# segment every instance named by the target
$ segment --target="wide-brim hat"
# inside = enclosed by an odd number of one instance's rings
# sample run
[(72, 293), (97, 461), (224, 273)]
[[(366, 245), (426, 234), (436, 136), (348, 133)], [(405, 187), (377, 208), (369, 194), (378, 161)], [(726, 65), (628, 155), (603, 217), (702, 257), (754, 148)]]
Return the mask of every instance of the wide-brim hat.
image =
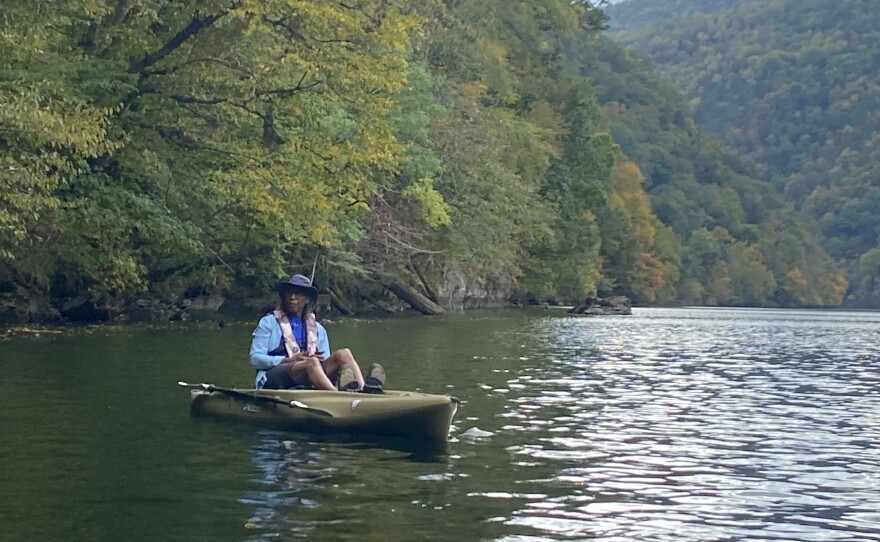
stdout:
[(312, 283), (310, 279), (300, 274), (296, 274), (285, 280), (278, 281), (275, 286), (276, 291), (280, 294), (289, 289), (298, 289), (306, 292), (312, 301), (317, 300), (318, 290)]

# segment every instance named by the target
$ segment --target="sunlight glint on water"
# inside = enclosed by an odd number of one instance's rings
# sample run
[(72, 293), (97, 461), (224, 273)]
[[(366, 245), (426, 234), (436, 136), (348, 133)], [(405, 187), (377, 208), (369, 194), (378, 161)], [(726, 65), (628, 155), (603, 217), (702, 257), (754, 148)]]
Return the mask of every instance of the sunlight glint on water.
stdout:
[(878, 316), (833, 320), (817, 328), (798, 313), (734, 312), (714, 321), (711, 311), (643, 311), (625, 325), (607, 326), (599, 319), (555, 319), (541, 322), (534, 335), (549, 338), (544, 348), (554, 362), (525, 370), (507, 384), (523, 393), (510, 399), (505, 417), (528, 420), (505, 428), (527, 434), (536, 419), (553, 423), (540, 437), (510, 450), (514, 454), (559, 466), (554, 479), (524, 482), (556, 487), (554, 497), (534, 499), (507, 519), (510, 525), (527, 526), (551, 538), (576, 538), (666, 540), (763, 539), (774, 540), (880, 540), (880, 470), (875, 446), (880, 435)]

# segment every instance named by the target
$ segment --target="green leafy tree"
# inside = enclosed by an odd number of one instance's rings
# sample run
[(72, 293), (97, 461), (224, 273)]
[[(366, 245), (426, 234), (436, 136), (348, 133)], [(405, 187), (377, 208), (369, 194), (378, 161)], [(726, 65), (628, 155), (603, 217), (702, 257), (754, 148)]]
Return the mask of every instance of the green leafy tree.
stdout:
[(4, 5), (0, 42), (0, 248), (0, 280), (47, 286), (50, 278), (40, 265), (43, 261), (35, 255), (56, 250), (60, 243), (57, 230), (51, 222), (52, 213), (64, 204), (58, 193), (90, 169), (90, 161), (119, 149), (121, 142), (117, 135), (111, 133), (111, 118), (118, 110), (114, 104), (97, 104), (90, 101), (75, 87), (78, 73), (89, 69), (89, 62), (80, 57), (67, 58), (65, 49), (56, 45), (64, 39), (64, 30), (78, 23), (79, 17), (102, 14), (101, 2), (84, 2), (78, 5), (56, 6), (36, 1), (33, 5), (15, 4)]
[[(46, 195), (42, 200), (27, 198), (30, 206), (54, 211), (33, 225), (33, 237), (47, 237), (66, 248), (59, 253), (27, 254), (38, 266), (17, 261), (7, 273), (10, 277), (24, 267), (39, 267), (45, 276), (25, 284), (54, 284), (59, 291), (116, 294), (164, 283), (180, 291), (195, 284), (219, 286), (264, 281), (279, 274), (290, 258), (307, 246), (341, 246), (363, 215), (369, 199), (376, 193), (378, 172), (396, 172), (405, 149), (394, 137), (390, 114), (396, 93), (406, 87), (409, 48), (419, 20), (403, 13), (396, 4), (277, 1), (262, 2), (71, 2), (56, 15), (37, 21), (34, 35), (43, 37), (42, 46), (28, 49), (5, 41), (3, 47), (15, 49), (6, 72), (10, 87), (32, 89), (19, 97), (7, 92), (1, 118), (9, 118), (23, 100), (33, 100), (46, 117), (41, 133), (53, 133), (58, 142), (35, 137), (26, 145), (14, 123), (2, 160), (30, 163), (55, 177), (27, 181)], [(23, 66), (45, 65), (38, 73), (58, 72), (51, 85)], [(4, 19), (23, 34), (32, 30), (17, 26), (28, 14), (23, 8), (17, 19)], [(40, 149), (55, 146), (65, 163)], [(47, 168), (34, 161), (40, 154), (52, 161)], [(56, 4), (36, 1), (38, 11)], [(4, 220), (15, 226), (15, 216)]]
[[(614, 169), (609, 205), (609, 219), (603, 226), (602, 252), (604, 256), (606, 274), (617, 279), (618, 284), (612, 293), (621, 293), (632, 298), (637, 302), (655, 302), (659, 300), (668, 301), (674, 299), (680, 271), (678, 260), (681, 248), (674, 232), (660, 222), (652, 212), (649, 198), (643, 187), (644, 177), (636, 164), (628, 160), (619, 160)], [(673, 243), (673, 249), (663, 243), (664, 237)]]

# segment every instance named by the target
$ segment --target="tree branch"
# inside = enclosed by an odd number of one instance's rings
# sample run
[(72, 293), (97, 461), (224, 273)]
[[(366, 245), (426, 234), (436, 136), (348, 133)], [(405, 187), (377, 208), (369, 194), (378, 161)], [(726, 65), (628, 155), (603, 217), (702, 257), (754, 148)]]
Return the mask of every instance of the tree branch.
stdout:
[(202, 16), (196, 13), (187, 25), (179, 32), (175, 35), (158, 50), (148, 54), (138, 60), (133, 61), (129, 67), (129, 73), (142, 73), (150, 66), (165, 58), (189, 39), (205, 28), (210, 26), (224, 14), (222, 13)]
[(170, 98), (182, 104), (189, 104), (212, 105), (228, 102), (230, 100), (224, 97), (208, 98), (199, 98), (191, 96), (175, 95), (169, 95)]
[(320, 80), (316, 79), (307, 84), (303, 85), (303, 83), (309, 72), (304, 72), (301, 78), (295, 87), (274, 89), (261, 89), (259, 88), (255, 89), (255, 97), (260, 97), (269, 94), (275, 94), (284, 97), (288, 97), (296, 92), (301, 91), (308, 90), (320, 84)]

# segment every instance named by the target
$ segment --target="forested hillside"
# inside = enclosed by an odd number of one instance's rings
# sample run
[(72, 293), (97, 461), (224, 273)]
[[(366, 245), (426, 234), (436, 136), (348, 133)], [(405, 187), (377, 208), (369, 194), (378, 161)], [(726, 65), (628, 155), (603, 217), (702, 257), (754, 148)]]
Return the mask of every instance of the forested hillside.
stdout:
[(755, 160), (760, 177), (773, 181), (779, 192), (818, 223), (825, 248), (846, 269), (851, 283), (846, 302), (856, 305), (880, 306), (880, 172), (880, 32), (880, 11), (874, 3), (863, 0), (778, 0), (757, 4), (731, 0), (695, 2), (691, 9), (709, 13), (688, 16), (675, 0), (629, 0), (610, 10), (612, 16), (622, 20), (644, 8), (668, 12), (667, 20), (645, 25), (620, 23), (620, 27), (632, 30), (617, 35), (673, 77), (691, 97), (697, 123), (704, 129)]
[(833, 305), (839, 302), (847, 284), (833, 262), (819, 246), (811, 228), (769, 184), (755, 177), (752, 164), (718, 142), (703, 135), (692, 119), (685, 99), (672, 83), (652, 70), (648, 64), (611, 42), (604, 40), (574, 43), (571, 49), (583, 72), (590, 74), (612, 127), (613, 136), (628, 156), (642, 166), (653, 209), (663, 224), (670, 227), (681, 244), (679, 269), (681, 274), (676, 284), (676, 298), (685, 303), (755, 305)]
[(0, 312), (5, 320), (73, 318), (74, 308), (88, 302), (105, 318), (130, 315), (157, 299), (173, 303), (205, 293), (240, 294), (266, 291), (279, 275), (317, 270), (321, 284), (342, 303), (381, 293), (398, 280), (447, 305), (456, 276), (479, 288), (522, 297), (570, 301), (591, 293), (631, 295), (636, 301), (758, 305), (838, 305), (845, 284), (796, 216), (733, 156), (699, 134), (682, 99), (638, 61), (600, 36), (606, 18), (589, 4), (559, 0), (459, 2), (437, 0), (395, 1), (201, 0), (197, 1), (77, 0), (63, 3), (40, 1), (3, 3), (0, 40)]
[(627, 31), (676, 18), (719, 12), (735, 8), (742, 8), (748, 5), (767, 3), (767, 0), (666, 0), (660, 1), (624, 0), (608, 6), (606, 11), (610, 18), (608, 28), (610, 32)]

